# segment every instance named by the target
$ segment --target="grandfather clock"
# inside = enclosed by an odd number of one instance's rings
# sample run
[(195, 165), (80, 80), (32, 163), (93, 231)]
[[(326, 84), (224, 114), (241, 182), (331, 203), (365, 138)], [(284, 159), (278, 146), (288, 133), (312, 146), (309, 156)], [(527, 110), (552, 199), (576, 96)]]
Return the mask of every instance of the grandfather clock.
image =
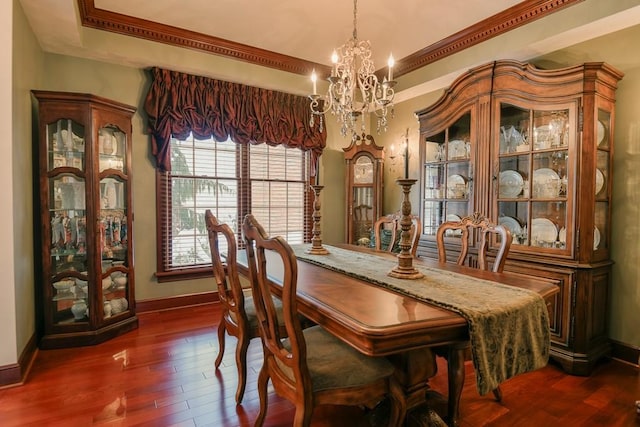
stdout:
[(346, 242), (350, 244), (369, 246), (373, 225), (382, 212), (383, 170), (384, 155), (383, 147), (377, 146), (372, 136), (364, 134), (353, 139), (349, 147), (343, 148), (346, 162)]

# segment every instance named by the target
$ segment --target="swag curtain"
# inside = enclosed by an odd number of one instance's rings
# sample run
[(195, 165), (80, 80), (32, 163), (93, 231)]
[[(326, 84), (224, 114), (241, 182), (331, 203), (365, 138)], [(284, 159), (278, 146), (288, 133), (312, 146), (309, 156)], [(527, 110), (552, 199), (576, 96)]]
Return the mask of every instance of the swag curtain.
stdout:
[(195, 138), (202, 139), (213, 137), (220, 142), (230, 137), (235, 143), (265, 143), (297, 148), (312, 152), (311, 167), (316, 165), (315, 159), (321, 154), (326, 144), (326, 130), (321, 131), (309, 125), (310, 115), (309, 100), (305, 97), (197, 76), (153, 67), (151, 71), (152, 83), (145, 101), (145, 110), (148, 116), (148, 128), (152, 142), (152, 153), (156, 159), (156, 166), (163, 171), (170, 171), (170, 138), (184, 139), (192, 132)]

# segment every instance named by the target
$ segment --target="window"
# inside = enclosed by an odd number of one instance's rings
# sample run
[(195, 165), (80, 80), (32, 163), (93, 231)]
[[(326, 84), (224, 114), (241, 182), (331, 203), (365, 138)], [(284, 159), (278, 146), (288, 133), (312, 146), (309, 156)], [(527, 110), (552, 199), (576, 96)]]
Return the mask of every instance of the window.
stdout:
[(171, 172), (157, 172), (158, 234), (158, 281), (165, 281), (210, 275), (210, 251), (203, 213), (209, 208), (221, 222), (229, 224), (236, 234), (242, 248), (241, 229), (242, 220), (247, 213), (252, 213), (270, 235), (282, 235), (290, 244), (308, 242), (310, 238), (312, 194), (309, 189), (308, 153), (296, 148), (281, 146), (237, 144), (229, 140), (222, 142), (211, 139), (199, 140), (189, 136), (186, 140), (171, 139)]

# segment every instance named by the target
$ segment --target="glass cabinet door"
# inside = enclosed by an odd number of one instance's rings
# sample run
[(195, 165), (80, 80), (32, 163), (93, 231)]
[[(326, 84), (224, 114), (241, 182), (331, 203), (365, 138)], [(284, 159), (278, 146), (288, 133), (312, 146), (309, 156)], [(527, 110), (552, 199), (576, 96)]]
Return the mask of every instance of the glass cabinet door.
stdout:
[(607, 225), (610, 224), (610, 206), (611, 184), (610, 180), (611, 138), (611, 113), (605, 110), (599, 109), (596, 124), (596, 131), (595, 135), (596, 151), (595, 188), (595, 222), (593, 240), (593, 250), (604, 249), (609, 247), (606, 236), (610, 235)]
[(102, 289), (103, 318), (108, 318), (127, 311), (129, 306), (127, 285), (128, 287), (128, 228), (127, 219), (129, 206), (127, 206), (128, 182), (126, 178), (126, 134), (113, 126), (106, 126), (98, 130), (99, 170), (100, 174), (98, 222), (99, 248), (101, 255), (102, 280), (100, 285)]
[(352, 241), (360, 245), (366, 245), (370, 238), (374, 222), (373, 212), (374, 208), (373, 203), (374, 163), (373, 159), (367, 155), (360, 155), (355, 160), (353, 167), (352, 206), (352, 218), (353, 224), (352, 233)]
[(574, 175), (570, 152), (571, 140), (570, 123), (573, 112), (571, 107), (548, 110), (528, 109), (504, 103), (500, 105), (500, 122), (498, 139), (497, 208), (497, 222), (510, 230), (513, 237), (513, 245), (520, 245), (521, 248), (530, 247), (564, 250), (570, 247), (573, 238), (569, 220), (571, 214), (567, 196), (572, 190), (573, 184), (569, 177)]
[(423, 184), (422, 194), (424, 198), (423, 202), (424, 234), (435, 236), (439, 225), (445, 221), (457, 221), (469, 214), (469, 202), (472, 189), (472, 174), (471, 159), (472, 145), (470, 137), (470, 113), (467, 113), (442, 132), (434, 135), (427, 136), (424, 147)]
[(54, 324), (64, 324), (87, 321), (87, 305), (86, 298), (89, 281), (88, 276), (88, 254), (87, 242), (85, 170), (84, 141), (84, 126), (69, 119), (62, 119), (46, 125), (46, 139), (48, 187), (48, 209), (50, 224), (48, 237), (51, 271), (48, 290), (50, 310)]

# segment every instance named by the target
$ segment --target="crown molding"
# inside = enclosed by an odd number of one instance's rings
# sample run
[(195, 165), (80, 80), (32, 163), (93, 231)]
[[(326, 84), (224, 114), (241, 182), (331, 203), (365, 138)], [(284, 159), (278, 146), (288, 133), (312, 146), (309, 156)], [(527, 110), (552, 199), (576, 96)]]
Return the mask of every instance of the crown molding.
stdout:
[(330, 67), (290, 56), (281, 54), (216, 37), (168, 25), (96, 8), (93, 0), (78, 0), (81, 22), (83, 26), (147, 40), (209, 53), (279, 70), (309, 76), (314, 68), (319, 73), (330, 74)]
[(584, 1), (585, 0), (526, 0), (445, 38), (406, 57), (398, 61), (394, 71), (397, 76), (405, 74), (459, 52), (497, 36), (542, 18), (565, 8)]
[[(96, 8), (93, 0), (77, 0), (82, 24), (87, 27), (205, 52), (283, 71), (308, 76), (314, 68), (319, 75), (329, 75), (330, 67), (320, 64), (200, 33)], [(447, 37), (396, 62), (396, 78), (504, 33), (544, 17), (585, 0), (525, 0), (514, 6)]]

